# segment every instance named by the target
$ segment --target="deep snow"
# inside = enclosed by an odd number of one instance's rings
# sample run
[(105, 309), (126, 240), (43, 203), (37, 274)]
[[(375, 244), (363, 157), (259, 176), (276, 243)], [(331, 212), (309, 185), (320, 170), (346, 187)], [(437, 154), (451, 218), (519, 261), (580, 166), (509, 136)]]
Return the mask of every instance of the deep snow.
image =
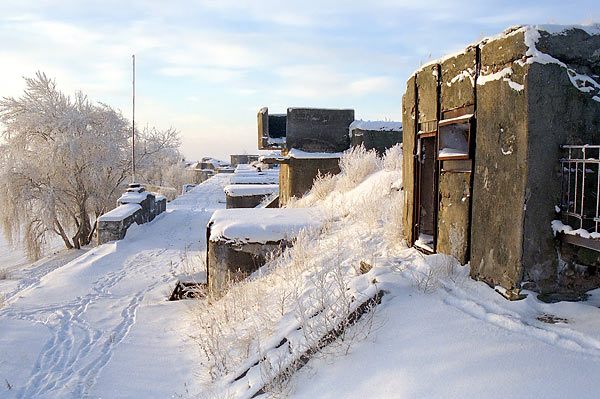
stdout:
[(7, 294), (8, 305), (0, 310), (0, 398), (168, 398), (195, 385), (196, 353), (186, 338), (190, 332), (186, 322), (189, 305), (185, 302), (167, 302), (166, 298), (176, 279), (177, 274), (190, 270), (190, 259), (199, 258), (205, 247), (205, 227), (214, 209), (224, 208), (223, 187), (228, 183), (229, 175), (218, 175), (170, 203), (166, 212), (150, 223), (130, 229), (125, 240), (104, 244), (53, 270), (36, 269), (18, 283), (25, 287), (17, 287)]
[[(308, 365), (295, 374), (289, 387), (290, 398), (504, 398), (508, 397), (597, 398), (595, 379), (600, 369), (600, 290), (594, 291), (587, 302), (546, 304), (538, 300), (532, 291), (524, 301), (509, 302), (485, 284), (469, 279), (467, 266), (459, 266), (443, 255), (426, 256), (401, 244), (390, 229), (398, 219), (401, 203), (400, 157), (394, 166), (387, 165), (358, 179), (359, 174), (326, 182), (295, 205), (319, 207), (329, 222), (305, 260), (313, 265), (298, 274), (307, 283), (319, 274), (318, 267), (332, 261), (341, 264), (353, 293), (373, 288), (386, 291), (382, 304), (377, 307), (370, 336), (351, 342), (348, 354), (335, 348), (313, 358)], [(189, 335), (197, 334), (192, 301), (166, 302), (166, 298), (178, 274), (200, 271), (205, 242), (205, 226), (215, 209), (224, 208), (224, 188), (230, 175), (217, 175), (168, 205), (168, 211), (149, 224), (133, 228), (123, 241), (104, 244), (61, 266), (60, 260), (23, 268), (16, 280), (0, 282), (0, 291), (7, 293), (8, 305), (0, 310), (0, 398), (116, 398), (227, 397), (228, 377), (213, 384), (215, 396), (206, 396), (205, 362)], [(272, 333), (257, 338), (262, 344), (279, 343), (279, 336), (293, 337), (297, 321), (288, 305), (289, 312), (274, 321)], [(265, 267), (254, 278), (265, 280), (258, 297), (266, 305), (277, 305), (278, 298), (269, 296), (286, 277), (268, 279), (275, 271)], [(261, 383), (256, 372), (238, 381), (229, 393), (243, 394), (243, 383)], [(353, 269), (361, 259), (374, 266), (368, 273), (359, 276)], [(367, 161), (346, 162), (352, 170), (374, 170)], [(241, 364), (252, 364), (261, 351), (241, 360)], [(254, 303), (243, 303), (251, 313)], [(257, 323), (266, 323), (258, 314)], [(249, 294), (244, 300), (256, 300)], [(248, 312), (246, 321), (255, 316)]]

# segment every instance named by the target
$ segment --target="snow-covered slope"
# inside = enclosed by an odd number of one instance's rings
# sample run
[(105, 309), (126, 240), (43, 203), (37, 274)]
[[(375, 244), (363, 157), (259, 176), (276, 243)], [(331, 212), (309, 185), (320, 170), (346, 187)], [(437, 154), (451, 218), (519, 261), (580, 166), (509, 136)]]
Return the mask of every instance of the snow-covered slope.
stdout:
[(125, 240), (105, 244), (46, 274), (42, 269), (26, 288), (12, 292), (7, 299), (8, 304), (0, 312), (0, 398), (168, 398), (185, 391), (186, 386), (194, 387), (196, 354), (185, 339), (190, 332), (184, 322), (188, 311), (186, 303), (165, 301), (177, 275), (190, 267), (190, 259), (199, 258), (205, 247), (205, 227), (214, 209), (225, 207), (223, 188), (228, 183), (229, 175), (217, 175), (169, 204), (167, 211), (150, 223), (130, 229)]
[[(301, 238), (293, 249), (262, 269), (240, 287), (236, 287), (220, 301), (198, 310), (198, 317), (206, 322), (198, 332), (200, 346), (218, 357), (219, 362), (204, 361), (213, 379), (203, 389), (216, 397), (248, 398), (266, 384), (264, 397), (286, 395), (294, 399), (333, 398), (566, 398), (596, 398), (595, 377), (600, 370), (600, 291), (594, 291), (588, 302), (548, 304), (539, 301), (533, 291), (522, 301), (510, 302), (483, 283), (470, 280), (468, 268), (445, 255), (426, 256), (401, 244), (401, 155), (398, 151), (382, 162), (365, 153), (348, 154), (342, 160), (342, 175), (318, 179), (310, 194), (293, 205), (318, 207), (329, 218), (323, 230)], [(361, 300), (371, 289), (386, 292), (373, 317), (365, 317), (356, 325), (348, 328), (340, 339), (317, 354), (289, 380), (272, 378), (277, 375), (289, 376), (289, 367), (297, 367), (299, 355), (316, 342), (313, 338), (334, 327), (340, 319), (333, 319), (356, 299)], [(209, 324), (217, 328), (203, 338)], [(374, 267), (359, 268), (361, 261)], [(209, 373), (205, 368), (200, 377)], [(219, 315), (228, 314), (228, 320)]]

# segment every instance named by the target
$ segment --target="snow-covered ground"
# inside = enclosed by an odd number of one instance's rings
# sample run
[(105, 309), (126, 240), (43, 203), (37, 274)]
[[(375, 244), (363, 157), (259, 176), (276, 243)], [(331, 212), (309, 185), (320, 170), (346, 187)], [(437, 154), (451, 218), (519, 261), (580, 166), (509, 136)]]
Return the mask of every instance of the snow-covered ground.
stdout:
[[(593, 291), (587, 302), (547, 304), (539, 301), (531, 291), (523, 301), (510, 302), (483, 283), (470, 280), (467, 266), (461, 266), (445, 255), (426, 256), (401, 244), (401, 155), (398, 151), (382, 163), (367, 153), (342, 158), (342, 176), (322, 178), (307, 197), (296, 202), (295, 207), (317, 207), (325, 219), (322, 229), (301, 235), (297, 244), (217, 302), (197, 301), (166, 302), (166, 298), (178, 274), (203, 270), (200, 260), (205, 244), (205, 227), (214, 209), (223, 208), (227, 175), (217, 175), (168, 205), (168, 211), (151, 223), (131, 230), (125, 240), (97, 247), (63, 266), (56, 265), (48, 272), (34, 267), (7, 292), (8, 305), (0, 310), (0, 398), (247, 398), (278, 372), (294, 356), (303, 351), (315, 332), (320, 334), (338, 322), (330, 318), (376, 291), (386, 291), (372, 318), (367, 316), (344, 333), (344, 342), (337, 342), (313, 357), (289, 382), (271, 385), (270, 393), (284, 393), (295, 399), (332, 398), (530, 398), (598, 398), (595, 378), (600, 371), (600, 290)], [(361, 260), (374, 267), (358, 268)]]
[(225, 199), (222, 188), (228, 183), (229, 175), (218, 175), (170, 203), (166, 212), (150, 223), (130, 229), (125, 239), (95, 248), (65, 264), (58, 261), (50, 268), (27, 268), (12, 287), (6, 287), (6, 304), (0, 311), (0, 398), (169, 398), (194, 386), (197, 363), (195, 348), (185, 339), (190, 333), (186, 320), (188, 311), (187, 303), (166, 301), (178, 274), (192, 272), (203, 265), (199, 261), (205, 248), (205, 229), (214, 209), (223, 208)]
[[(343, 172), (338, 177), (322, 179), (308, 196), (296, 202), (294, 206), (315, 206), (329, 216), (329, 221), (316, 239), (300, 241), (287, 258), (266, 265), (242, 290), (234, 289), (220, 301), (226, 304), (213, 305), (217, 313), (208, 307), (198, 317), (208, 317), (222, 334), (215, 339), (227, 353), (222, 355), (219, 364), (211, 364), (213, 382), (206, 383), (205, 390), (213, 390), (215, 397), (249, 398), (278, 373), (285, 370), (310, 345), (311, 335), (322, 335), (329, 318), (374, 290), (386, 292), (372, 319), (368, 317), (344, 333), (345, 342), (337, 342), (315, 356), (286, 383), (278, 381), (266, 389), (277, 397), (282, 392), (294, 399), (333, 398), (566, 398), (598, 398), (594, 377), (600, 372), (600, 290), (592, 291), (588, 302), (547, 304), (538, 300), (532, 291), (525, 300), (510, 302), (483, 283), (470, 280), (468, 268), (445, 255), (426, 256), (402, 244), (398, 238), (402, 204), (400, 154), (396, 153), (396, 163), (391, 159), (377, 166), (370, 155), (347, 156), (342, 160)], [(234, 302), (244, 297), (244, 317), (219, 318), (219, 312), (232, 311)], [(367, 272), (357, 270), (361, 260), (374, 266)], [(209, 351), (217, 349), (207, 336), (202, 345)], [(348, 292), (344, 306), (332, 305), (345, 300), (341, 292)], [(310, 305), (319, 305), (316, 314)]]

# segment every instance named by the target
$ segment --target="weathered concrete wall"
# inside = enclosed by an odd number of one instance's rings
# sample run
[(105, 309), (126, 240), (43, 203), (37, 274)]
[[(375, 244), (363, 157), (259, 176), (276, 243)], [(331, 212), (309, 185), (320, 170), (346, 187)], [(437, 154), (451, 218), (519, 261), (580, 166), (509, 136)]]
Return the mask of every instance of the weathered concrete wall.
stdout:
[(438, 86), (439, 64), (434, 64), (425, 67), (416, 74), (417, 98), (418, 122), (424, 124), (420, 130), (427, 131), (435, 130), (436, 125), (427, 123), (427, 122), (436, 121), (438, 120), (438, 98), (437, 96)]
[(217, 298), (225, 294), (230, 285), (243, 279), (265, 264), (268, 254), (286, 247), (288, 244), (284, 242), (270, 242), (263, 244), (252, 243), (240, 244), (224, 241), (208, 241), (207, 256), (207, 276), (209, 292)]
[(385, 154), (386, 150), (402, 142), (402, 132), (398, 131), (378, 131), (357, 129), (353, 129), (351, 135), (351, 146), (356, 147), (362, 145), (368, 150), (374, 149), (379, 155)]
[(226, 195), (226, 209), (235, 208), (253, 208), (260, 204), (266, 196), (264, 193), (259, 195), (239, 196), (234, 196)]
[(277, 149), (283, 148), (284, 140), (286, 136), (286, 115), (274, 114), (269, 115), (267, 107), (262, 107), (257, 114), (258, 138), (258, 150)]
[(440, 201), (438, 215), (438, 235), (437, 252), (452, 255), (463, 264), (468, 263), (469, 237), (470, 227), (469, 223), (470, 201), (470, 184), (471, 172), (442, 171), (440, 175), (439, 185)]
[(259, 156), (257, 155), (241, 154), (236, 154), (234, 155), (230, 155), (230, 164), (233, 168), (234, 167), (240, 164), (249, 164), (255, 161), (258, 161)]
[(476, 47), (470, 47), (463, 53), (447, 59), (441, 64), (441, 83), (440, 87), (441, 95), (441, 111), (443, 112), (458, 108), (476, 104), (475, 103), (474, 81), (475, 82), (477, 66), (476, 61)]
[(136, 212), (136, 213), (126, 217), (118, 221), (98, 221), (97, 230), (98, 231), (97, 238), (97, 245), (112, 241), (121, 240), (125, 237), (128, 228), (138, 219), (140, 219), (141, 209)]
[(213, 170), (203, 169), (186, 169), (186, 176), (187, 174), (189, 184), (200, 184), (208, 179), (213, 176), (214, 172)]
[(324, 174), (337, 174), (340, 172), (339, 163), (339, 158), (312, 158), (304, 159), (290, 158), (286, 163), (281, 165), (279, 176), (279, 194), (280, 192), (279, 202), (280, 206), (284, 206), (291, 197), (301, 197), (312, 188), (313, 182), (318, 173)]
[[(550, 224), (556, 217), (554, 207), (560, 203), (560, 144), (597, 144), (600, 130), (600, 103), (592, 98), (598, 92), (589, 81), (579, 78), (577, 74), (600, 75), (600, 36), (591, 36), (582, 30), (573, 29), (554, 35), (541, 31), (536, 45), (537, 49), (557, 59), (573, 70), (554, 63), (529, 63), (528, 47), (525, 43), (525, 31), (512, 28), (502, 38), (484, 41), (461, 54), (445, 60), (440, 68), (440, 100), (442, 120), (476, 111), (476, 127), (472, 177), (471, 240), (470, 256), (472, 277), (510, 289), (519, 287), (524, 282), (532, 282), (527, 287), (543, 292), (582, 290), (597, 286), (599, 279), (592, 276), (586, 268), (579, 276), (573, 274), (575, 261), (559, 264), (558, 253), (563, 252), (562, 260), (588, 258), (596, 265), (599, 258), (575, 251), (554, 239)], [(413, 227), (414, 169), (408, 169), (415, 163), (407, 161), (414, 155), (415, 130), (430, 131), (430, 121), (435, 119), (434, 65), (426, 66), (416, 74), (417, 94), (413, 95), (413, 77), (403, 98), (404, 150), (405, 225)], [(440, 172), (437, 252), (462, 256), (462, 250), (457, 253), (452, 247), (451, 226), (455, 223), (465, 223), (466, 207), (456, 201), (467, 192), (468, 173), (452, 175)], [(411, 128), (415, 99), (419, 126)]]
[[(118, 220), (102, 220), (101, 216), (98, 221), (97, 232), (97, 245), (116, 240), (120, 240), (124, 238), (128, 229), (134, 222), (139, 225), (150, 222), (158, 215), (166, 210), (166, 198), (163, 196), (156, 197), (151, 193), (148, 194), (144, 200), (136, 203), (140, 205), (141, 209), (130, 215), (128, 215)], [(118, 206), (127, 204), (130, 202), (121, 202)]]
[(307, 108), (289, 108), (287, 112), (286, 131), (286, 147), (290, 149), (293, 148), (309, 152), (341, 152), (349, 148), (350, 144), (348, 133), (348, 129), (350, 125), (354, 120), (354, 110), (313, 109)]
[[(471, 244), (471, 276), (485, 281), (492, 285), (498, 284), (509, 289), (518, 287), (522, 279), (523, 267), (522, 263), (523, 225), (527, 166), (526, 161), (528, 153), (527, 143), (528, 105), (525, 91), (514, 90), (506, 80), (498, 79), (477, 86), (477, 118), (476, 151), (474, 167)], [(503, 69), (513, 61), (521, 58), (524, 53), (523, 36), (520, 34), (483, 46), (481, 50), (482, 74), (490, 74)], [(517, 83), (524, 83), (526, 68), (522, 68), (515, 64), (510, 79)]]
[[(557, 160), (561, 157), (560, 144), (597, 144), (600, 139), (600, 102), (595, 101), (575, 88), (572, 84), (565, 69), (555, 64), (532, 64), (527, 75), (528, 106), (530, 113), (528, 126), (529, 134), (526, 200), (527, 204), (524, 223), (523, 261), (525, 269), (524, 281), (535, 281), (538, 290), (543, 292), (567, 290), (585, 290), (597, 287), (595, 279), (585, 279), (576, 275), (586, 272), (581, 268), (575, 267), (574, 263), (569, 263), (567, 268), (559, 268), (554, 239), (550, 225), (551, 221), (557, 218), (553, 207), (560, 204), (560, 192), (561, 188), (560, 165)], [(568, 35), (559, 35), (556, 40), (563, 41), (568, 39)], [(572, 43), (577, 46), (578, 40), (573, 39)]]
[(403, 174), (404, 202), (403, 220), (404, 228), (404, 235), (410, 246), (414, 240), (413, 236), (414, 216), (413, 212), (414, 204), (414, 199), (415, 179), (414, 181), (416, 148), (415, 147), (416, 139), (415, 135), (416, 123), (415, 119), (416, 115), (415, 76), (412, 76), (407, 83), (407, 89), (402, 99), (403, 146)]

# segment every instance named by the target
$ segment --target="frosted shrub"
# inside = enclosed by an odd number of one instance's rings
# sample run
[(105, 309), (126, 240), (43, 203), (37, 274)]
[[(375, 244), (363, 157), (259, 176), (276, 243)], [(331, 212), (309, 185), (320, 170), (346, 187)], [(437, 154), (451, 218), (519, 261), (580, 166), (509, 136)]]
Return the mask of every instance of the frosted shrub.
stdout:
[(334, 176), (330, 174), (323, 175), (319, 172), (314, 180), (313, 185), (311, 192), (313, 194), (314, 200), (318, 200), (321, 201), (327, 198), (334, 190), (336, 186), (336, 180)]
[(338, 179), (337, 189), (342, 192), (346, 192), (351, 190), (357, 186), (368, 176), (381, 168), (381, 160), (377, 155), (376, 150), (371, 150), (367, 151), (362, 145), (354, 148), (350, 152), (346, 153), (340, 160), (340, 166), (341, 172)]
[(402, 169), (403, 156), (402, 149), (402, 144), (400, 143), (386, 150), (383, 159), (383, 169), (390, 170), (401, 171)]

